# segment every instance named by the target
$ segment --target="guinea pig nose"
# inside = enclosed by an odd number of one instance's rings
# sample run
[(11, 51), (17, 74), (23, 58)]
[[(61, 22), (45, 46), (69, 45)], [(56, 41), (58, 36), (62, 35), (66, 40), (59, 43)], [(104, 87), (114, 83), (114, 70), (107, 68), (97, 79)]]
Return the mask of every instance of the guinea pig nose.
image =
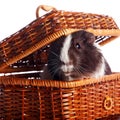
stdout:
[(60, 62), (64, 65), (68, 66), (73, 64), (73, 62), (72, 61), (66, 62), (62, 62), (64, 61)]
[(70, 61), (65, 64), (68, 66), (74, 64), (72, 63), (74, 62)]
[(62, 60), (61, 63), (62, 65), (66, 65), (65, 64)]

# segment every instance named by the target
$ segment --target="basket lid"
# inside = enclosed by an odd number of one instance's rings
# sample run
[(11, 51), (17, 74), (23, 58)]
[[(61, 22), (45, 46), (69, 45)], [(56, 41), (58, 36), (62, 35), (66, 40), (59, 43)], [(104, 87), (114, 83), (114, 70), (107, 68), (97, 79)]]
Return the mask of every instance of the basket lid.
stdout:
[[(43, 62), (44, 64), (46, 59), (47, 55), (46, 49), (50, 46), (45, 46), (47, 45), (55, 40), (59, 37), (63, 35), (66, 35), (81, 29), (94, 33), (96, 36), (96, 42), (102, 45), (106, 44), (120, 35), (120, 31), (117, 25), (113, 19), (113, 18), (108, 16), (89, 13), (77, 12), (72, 12), (68, 11), (58, 10), (56, 8), (49, 6), (42, 5), (37, 8), (36, 13), (37, 19), (32, 22), (28, 25), (20, 30), (9, 37), (1, 41), (0, 46), (0, 72), (2, 72), (15, 71), (17, 67), (17, 71), (21, 69), (27, 67), (26, 68), (32, 64), (32, 66), (30, 69), (36, 68), (36, 63), (42, 64), (41, 63)], [(42, 9), (46, 11), (51, 11), (44, 15), (40, 17), (39, 18), (39, 13), (40, 9)], [(44, 53), (42, 52), (45, 51)], [(37, 53), (37, 58), (36, 56)]]

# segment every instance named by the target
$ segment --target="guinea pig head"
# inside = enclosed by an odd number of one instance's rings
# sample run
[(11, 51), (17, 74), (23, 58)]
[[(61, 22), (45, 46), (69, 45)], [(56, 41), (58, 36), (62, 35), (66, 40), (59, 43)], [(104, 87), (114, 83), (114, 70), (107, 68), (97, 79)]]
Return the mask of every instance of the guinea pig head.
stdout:
[(102, 55), (94, 44), (95, 40), (95, 36), (91, 33), (81, 30), (68, 35), (69, 36), (63, 36), (59, 38), (54, 42), (51, 45), (50, 52), (48, 58), (48, 69), (53, 79), (58, 80), (64, 80), (69, 81), (80, 78), (89, 77), (90, 77), (91, 73), (92, 75), (96, 69), (96, 68), (101, 61)]

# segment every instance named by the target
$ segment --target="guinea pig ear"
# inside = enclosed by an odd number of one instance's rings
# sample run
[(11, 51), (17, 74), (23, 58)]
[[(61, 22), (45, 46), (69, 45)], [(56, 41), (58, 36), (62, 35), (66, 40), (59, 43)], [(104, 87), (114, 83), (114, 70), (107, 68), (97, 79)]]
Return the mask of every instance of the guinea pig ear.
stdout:
[(93, 44), (95, 41), (95, 37), (93, 33), (88, 32), (86, 33), (87, 35), (86, 34), (87, 39), (87, 43)]

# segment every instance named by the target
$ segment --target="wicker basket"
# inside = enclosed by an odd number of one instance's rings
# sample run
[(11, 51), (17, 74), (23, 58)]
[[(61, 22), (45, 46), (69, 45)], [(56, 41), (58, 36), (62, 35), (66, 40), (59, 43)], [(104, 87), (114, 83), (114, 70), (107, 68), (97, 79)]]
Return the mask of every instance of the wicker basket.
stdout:
[[(48, 6), (39, 6), (37, 9), (37, 19), (25, 27), (9, 37), (3, 40), (0, 44), (0, 71), (3, 76), (0, 77), (0, 120), (64, 120), (84, 120), (105, 119), (109, 119), (108, 116), (115, 115), (120, 115), (120, 74), (116, 73), (109, 75), (107, 75), (102, 78), (98, 79), (94, 79), (78, 80), (70, 82), (56, 81), (43, 80), (39, 80), (41, 76), (43, 68), (47, 62), (47, 56), (51, 42), (62, 35), (66, 35), (78, 30), (83, 29), (92, 32), (96, 35), (96, 42), (103, 45), (113, 40), (120, 35), (120, 31), (113, 18), (107, 16), (88, 13), (76, 12), (68, 12), (60, 10), (56, 10), (55, 8)], [(40, 9), (51, 11), (40, 17), (38, 13)]]

